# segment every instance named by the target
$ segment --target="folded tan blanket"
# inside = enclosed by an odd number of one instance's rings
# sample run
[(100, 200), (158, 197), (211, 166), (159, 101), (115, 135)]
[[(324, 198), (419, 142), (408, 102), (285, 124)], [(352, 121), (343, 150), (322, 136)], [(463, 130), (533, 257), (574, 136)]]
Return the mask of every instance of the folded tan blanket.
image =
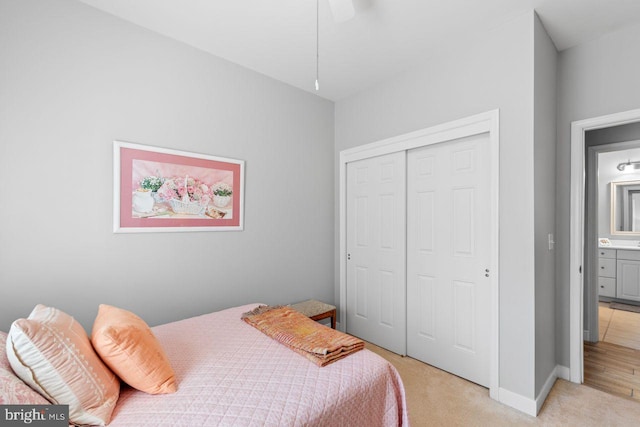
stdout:
[(348, 355), (364, 348), (364, 342), (356, 337), (351, 336), (318, 323), (289, 307), (275, 306), (260, 306), (255, 309), (242, 315), (243, 320), (263, 333), (306, 357), (317, 365), (321, 367), (338, 360)]

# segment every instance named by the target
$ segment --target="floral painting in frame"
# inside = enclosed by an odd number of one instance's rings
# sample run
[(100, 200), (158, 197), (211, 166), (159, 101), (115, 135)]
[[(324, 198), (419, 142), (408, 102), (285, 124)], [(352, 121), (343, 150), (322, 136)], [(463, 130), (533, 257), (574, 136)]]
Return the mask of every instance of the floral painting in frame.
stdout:
[(213, 231), (243, 230), (244, 161), (119, 141), (114, 141), (114, 233), (145, 232)]

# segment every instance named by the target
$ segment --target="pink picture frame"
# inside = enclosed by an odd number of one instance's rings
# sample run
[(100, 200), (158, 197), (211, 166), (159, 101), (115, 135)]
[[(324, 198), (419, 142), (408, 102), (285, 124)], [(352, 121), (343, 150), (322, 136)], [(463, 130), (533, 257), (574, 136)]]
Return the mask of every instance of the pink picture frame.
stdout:
[(114, 141), (114, 220), (113, 229), (115, 233), (205, 231), (224, 231), (243, 230), (244, 165), (245, 161), (120, 141)]

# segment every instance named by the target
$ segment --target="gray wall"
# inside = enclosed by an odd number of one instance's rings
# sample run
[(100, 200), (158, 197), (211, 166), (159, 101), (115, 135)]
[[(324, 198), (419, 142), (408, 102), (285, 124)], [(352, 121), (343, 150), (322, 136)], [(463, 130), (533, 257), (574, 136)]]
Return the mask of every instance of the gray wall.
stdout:
[(535, 209), (535, 386), (535, 397), (539, 394), (556, 365), (555, 354), (555, 266), (554, 253), (549, 247), (548, 234), (555, 234), (555, 187), (556, 183), (555, 168), (556, 124), (556, 88), (557, 52), (540, 21), (535, 19), (535, 31), (534, 122), (534, 187)]
[[(332, 103), (70, 0), (0, 0), (0, 187), (5, 199), (0, 214), (0, 330), (7, 330), (13, 319), (27, 315), (37, 302), (65, 309), (90, 329), (100, 302), (131, 309), (152, 325), (249, 302), (285, 303), (313, 297), (333, 303), (333, 234), (333, 201), (334, 108)], [(112, 143), (115, 139), (246, 160), (245, 232), (112, 234)]]
[(556, 224), (557, 228), (556, 267), (556, 343), (557, 361), (559, 365), (569, 366), (569, 254), (570, 208), (570, 122), (640, 108), (640, 86), (637, 79), (640, 74), (640, 56), (637, 49), (640, 44), (640, 26), (634, 26), (612, 33), (590, 42), (564, 51), (559, 55), (558, 78), (559, 97), (558, 112), (558, 119)]
[(631, 141), (640, 139), (640, 123), (629, 123), (627, 124), (621, 125), (587, 131), (585, 135), (585, 145), (591, 146), (607, 144), (619, 142)]
[(518, 17), (506, 25), (481, 38), (470, 41), (467, 46), (435, 58), (426, 58), (423, 65), (393, 78), (355, 96), (336, 102), (335, 131), (336, 150), (338, 151), (494, 109), (500, 108), (500, 383), (501, 387), (528, 398), (534, 398), (535, 341), (534, 332), (534, 282), (535, 278), (534, 251), (534, 171), (533, 116), (534, 62), (533, 39), (534, 15), (533, 11)]

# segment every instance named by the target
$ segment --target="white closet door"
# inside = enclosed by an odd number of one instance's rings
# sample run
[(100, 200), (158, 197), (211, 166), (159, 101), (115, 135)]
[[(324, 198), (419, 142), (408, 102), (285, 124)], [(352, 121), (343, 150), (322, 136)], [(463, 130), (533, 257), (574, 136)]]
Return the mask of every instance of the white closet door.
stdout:
[(490, 152), (488, 133), (476, 136), (420, 148), (408, 152), (407, 168), (407, 352), (410, 356), (484, 386), (489, 387), (490, 361), (490, 282), (488, 269), (490, 265)]
[(404, 356), (406, 350), (406, 268), (405, 264), (406, 244), (406, 151), (348, 163), (347, 168), (347, 251), (346, 314), (347, 332)]

